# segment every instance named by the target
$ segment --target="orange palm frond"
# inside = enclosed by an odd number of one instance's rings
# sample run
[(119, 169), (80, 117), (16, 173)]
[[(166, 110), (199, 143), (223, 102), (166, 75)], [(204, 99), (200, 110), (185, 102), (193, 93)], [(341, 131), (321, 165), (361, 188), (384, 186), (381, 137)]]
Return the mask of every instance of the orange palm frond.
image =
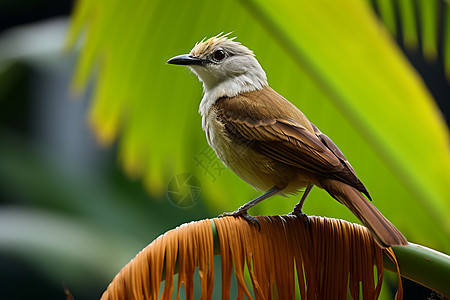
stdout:
[[(261, 231), (240, 218), (229, 217), (195, 222), (183, 225), (159, 237), (143, 250), (127, 265), (118, 273), (103, 295), (101, 299), (158, 299), (160, 292), (160, 282), (166, 280), (160, 299), (171, 299), (174, 289), (173, 275), (178, 269), (177, 300), (183, 283), (187, 299), (193, 299), (193, 278), (197, 266), (201, 282), (201, 299), (212, 299), (214, 278), (214, 254), (221, 254), (222, 299), (229, 299), (233, 265), (238, 287), (238, 299), (244, 299), (244, 295), (249, 299), (294, 299), (296, 283), (300, 292), (301, 299), (347, 299), (348, 290), (353, 299), (377, 299), (380, 292), (383, 276), (383, 250), (396, 263), (395, 256), (390, 248), (384, 250), (375, 243), (371, 235), (365, 227), (340, 220), (318, 217), (310, 217), (310, 227), (306, 227), (304, 222), (293, 216), (274, 216), (270, 217), (258, 217), (261, 227)], [(244, 269), (248, 270), (251, 286), (247, 286), (244, 276)], [(400, 279), (397, 298), (402, 298), (402, 288)]]

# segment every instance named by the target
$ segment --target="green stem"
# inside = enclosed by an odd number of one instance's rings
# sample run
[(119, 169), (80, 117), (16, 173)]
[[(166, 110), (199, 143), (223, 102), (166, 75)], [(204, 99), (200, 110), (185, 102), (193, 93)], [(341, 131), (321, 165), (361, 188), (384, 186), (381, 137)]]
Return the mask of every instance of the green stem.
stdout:
[[(447, 297), (450, 297), (450, 257), (447, 255), (421, 245), (411, 243), (407, 246), (402, 246), (392, 247), (398, 260), (401, 276), (407, 278), (431, 289)], [(395, 265), (384, 254), (384, 268), (391, 271), (396, 272)]]

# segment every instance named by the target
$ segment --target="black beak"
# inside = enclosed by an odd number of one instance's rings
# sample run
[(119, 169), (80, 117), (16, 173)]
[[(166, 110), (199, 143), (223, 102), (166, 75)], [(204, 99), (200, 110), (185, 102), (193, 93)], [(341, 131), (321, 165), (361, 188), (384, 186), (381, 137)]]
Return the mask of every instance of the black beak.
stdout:
[(186, 54), (182, 55), (179, 55), (172, 58), (167, 61), (166, 64), (181, 65), (205, 65), (207, 61), (195, 57), (190, 54)]

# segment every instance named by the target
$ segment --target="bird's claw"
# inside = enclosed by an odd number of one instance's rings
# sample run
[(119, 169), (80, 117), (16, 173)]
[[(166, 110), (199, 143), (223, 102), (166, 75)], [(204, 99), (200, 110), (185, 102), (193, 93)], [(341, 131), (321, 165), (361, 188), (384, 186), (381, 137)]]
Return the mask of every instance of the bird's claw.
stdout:
[(259, 228), (257, 229), (260, 230), (261, 228), (259, 221), (254, 217), (249, 215), (247, 211), (248, 210), (237, 210), (233, 212), (225, 212), (218, 216), (219, 218), (228, 216), (241, 217), (245, 219), (248, 223), (255, 225)]
[(302, 220), (305, 224), (307, 229), (309, 229), (310, 225), (310, 220), (308, 216), (304, 213), (301, 211), (297, 211), (295, 210), (291, 212), (290, 215), (294, 215)]

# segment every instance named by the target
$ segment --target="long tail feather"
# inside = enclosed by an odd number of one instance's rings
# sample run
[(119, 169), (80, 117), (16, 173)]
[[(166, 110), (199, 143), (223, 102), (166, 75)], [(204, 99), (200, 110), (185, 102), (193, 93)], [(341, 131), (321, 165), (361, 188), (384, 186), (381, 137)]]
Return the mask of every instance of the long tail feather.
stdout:
[(407, 241), (400, 231), (388, 220), (379, 212), (377, 208), (370, 203), (358, 190), (344, 183), (330, 179), (322, 181), (323, 188), (332, 196), (351, 210), (354, 215), (371, 231), (375, 239), (382, 247), (386, 247), (404, 245), (408, 245)]

